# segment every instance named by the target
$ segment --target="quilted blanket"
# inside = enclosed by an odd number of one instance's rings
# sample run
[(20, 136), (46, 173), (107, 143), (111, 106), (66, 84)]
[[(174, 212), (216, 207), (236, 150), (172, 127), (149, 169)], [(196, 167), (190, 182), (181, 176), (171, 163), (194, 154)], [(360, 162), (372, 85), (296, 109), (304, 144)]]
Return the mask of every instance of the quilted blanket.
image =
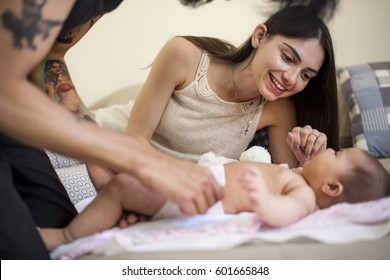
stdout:
[(53, 259), (74, 259), (87, 254), (92, 254), (110, 255), (125, 251), (141, 252), (152, 251), (171, 251), (217, 249), (228, 249), (250, 241), (262, 240), (276, 242), (284, 242), (303, 237), (329, 244), (342, 244), (382, 238), (390, 232), (390, 197), (379, 200), (354, 204), (344, 203), (335, 205), (329, 208), (317, 211), (295, 223), (285, 227), (273, 228), (266, 225), (253, 213), (243, 213), (236, 215), (203, 215), (154, 221), (137, 224), (124, 229), (115, 228), (80, 239), (72, 243), (60, 246), (50, 254)]

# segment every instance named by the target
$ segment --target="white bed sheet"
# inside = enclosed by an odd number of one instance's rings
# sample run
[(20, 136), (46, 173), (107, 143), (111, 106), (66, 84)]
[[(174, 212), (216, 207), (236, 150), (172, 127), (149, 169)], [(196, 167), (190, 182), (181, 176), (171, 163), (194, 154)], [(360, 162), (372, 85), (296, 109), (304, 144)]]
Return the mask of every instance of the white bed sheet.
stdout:
[(390, 198), (385, 198), (380, 200), (356, 204), (339, 204), (324, 210), (320, 210), (287, 227), (277, 228), (270, 228), (263, 224), (254, 213), (243, 213), (236, 215), (230, 215), (212, 216), (204, 215), (155, 221), (138, 224), (124, 229), (115, 228), (110, 230), (80, 239), (70, 244), (64, 245), (59, 247), (51, 253), (53, 259), (73, 259), (89, 254), (110, 256), (122, 252), (152, 252), (224, 249), (232, 248), (251, 241), (262, 240), (282, 243), (297, 238), (306, 237), (327, 244), (347, 244), (359, 241), (380, 239), (390, 232)]

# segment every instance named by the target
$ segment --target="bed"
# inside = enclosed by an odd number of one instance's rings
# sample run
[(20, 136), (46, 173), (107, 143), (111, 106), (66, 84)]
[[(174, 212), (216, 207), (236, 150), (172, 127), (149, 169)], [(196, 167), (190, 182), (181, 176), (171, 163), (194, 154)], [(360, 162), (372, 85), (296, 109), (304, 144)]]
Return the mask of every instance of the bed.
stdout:
[[(60, 247), (51, 253), (54, 259), (168, 259), (268, 259), (324, 260), (345, 259), (390, 259), (390, 197), (376, 201), (358, 204), (340, 204), (314, 213), (291, 226), (279, 229), (270, 228), (259, 223), (253, 213), (242, 213), (238, 215), (210, 216), (200, 216), (154, 221), (136, 225), (123, 230), (111, 229)], [(340, 112), (340, 139), (342, 147), (355, 146), (366, 149), (378, 157), (386, 169), (390, 172), (390, 116), (390, 62), (377, 62), (345, 67), (338, 69)], [(92, 106), (92, 110), (127, 103), (136, 97), (141, 85), (134, 85), (113, 93)]]
[(322, 260), (327, 259), (389, 259), (390, 245), (390, 197), (382, 200), (352, 205), (348, 204), (340, 204), (324, 210), (320, 210), (296, 223), (287, 227), (279, 228), (271, 228), (261, 224), (253, 213), (243, 213), (236, 215), (211, 216), (207, 215), (161, 220), (137, 224), (126, 229), (111, 229), (79, 240), (70, 244), (58, 248), (52, 252), (52, 258), (59, 259), (180, 259), (297, 259), (303, 260), (310, 259)]

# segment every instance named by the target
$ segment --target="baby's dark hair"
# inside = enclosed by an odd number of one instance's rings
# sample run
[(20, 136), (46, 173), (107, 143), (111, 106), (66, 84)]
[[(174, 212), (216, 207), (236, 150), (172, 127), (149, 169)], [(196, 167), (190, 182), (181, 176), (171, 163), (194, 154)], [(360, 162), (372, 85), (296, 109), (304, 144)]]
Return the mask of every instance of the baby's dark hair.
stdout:
[(361, 150), (364, 155), (364, 159), (354, 164), (352, 171), (344, 176), (340, 181), (344, 185), (344, 190), (342, 198), (343, 201), (353, 203), (379, 199), (390, 195), (390, 176), (388, 172), (379, 161), (379, 160), (367, 152), (368, 151)]

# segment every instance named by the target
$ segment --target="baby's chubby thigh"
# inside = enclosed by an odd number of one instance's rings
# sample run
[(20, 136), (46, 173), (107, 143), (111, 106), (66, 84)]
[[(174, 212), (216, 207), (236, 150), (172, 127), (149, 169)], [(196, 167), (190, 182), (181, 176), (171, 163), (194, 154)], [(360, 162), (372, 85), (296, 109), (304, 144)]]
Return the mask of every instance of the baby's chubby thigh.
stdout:
[[(176, 218), (185, 216), (181, 211), (179, 205), (173, 202), (168, 200), (156, 214), (153, 218), (153, 220), (165, 219), (170, 218)], [(221, 163), (216, 165), (208, 166), (214, 178), (221, 187), (225, 187), (225, 172), (224, 167)], [(208, 211), (204, 214), (211, 215), (219, 215), (224, 214), (223, 200), (218, 202), (208, 209)]]

